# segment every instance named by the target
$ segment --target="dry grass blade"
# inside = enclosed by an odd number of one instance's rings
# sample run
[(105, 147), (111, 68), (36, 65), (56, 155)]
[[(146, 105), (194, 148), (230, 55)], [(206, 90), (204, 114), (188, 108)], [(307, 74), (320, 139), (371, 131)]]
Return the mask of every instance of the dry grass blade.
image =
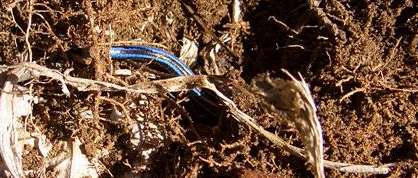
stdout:
[(137, 41), (114, 41), (110, 42), (106, 42), (97, 44), (100, 46), (104, 46), (121, 45), (121, 46), (128, 45), (146, 45), (158, 47), (165, 49), (169, 49), (168, 47), (158, 43), (152, 43)]
[(232, 11), (232, 22), (234, 23), (238, 23), (241, 19), (241, 15), (240, 0), (233, 0)]
[(296, 80), (288, 71), (283, 70), (288, 76), (292, 78), (292, 84), (290, 90), (296, 91), (296, 96), (299, 95), (299, 102), (293, 103), (298, 105), (295, 106), (299, 108), (300, 113), (296, 113), (296, 117), (293, 118), (297, 128), (301, 133), (306, 149), (306, 153), (308, 157), (309, 162), (313, 165), (315, 169), (315, 173), (316, 177), (325, 177), (324, 172), (323, 150), (323, 146), (322, 129), (316, 114), (316, 107), (315, 105), (307, 83), (305, 82), (300, 74), (301, 81)]
[(325, 177), (324, 173), (323, 158), (323, 147), (322, 130), (316, 115), (316, 109), (311, 95), (307, 85), (303, 80), (301, 81), (296, 80), (291, 74), (286, 71), (283, 71), (292, 79), (291, 81), (283, 80), (271, 80), (268, 76), (264, 76), (255, 80), (255, 84), (260, 95), (268, 102), (267, 104), (272, 112), (284, 113), (285, 121), (295, 126), (299, 133), (305, 146), (304, 152), (308, 161), (312, 164), (315, 177)]
[(379, 174), (388, 174), (390, 170), (391, 167), (397, 166), (397, 164), (396, 163), (392, 163), (381, 165), (358, 165), (347, 163), (334, 162), (330, 161), (324, 160), (324, 165), (325, 167), (338, 170), (342, 172), (353, 173), (360, 173)]

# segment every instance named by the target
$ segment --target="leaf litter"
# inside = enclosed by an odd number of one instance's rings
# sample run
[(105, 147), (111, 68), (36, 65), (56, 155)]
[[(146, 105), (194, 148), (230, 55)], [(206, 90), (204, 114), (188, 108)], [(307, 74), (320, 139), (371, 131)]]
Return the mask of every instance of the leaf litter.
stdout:
[[(272, 103), (272, 108), (284, 111), (288, 118), (285, 120), (294, 122), (294, 123), (299, 132), (304, 138), (305, 150), (292, 146), (279, 137), (265, 130), (255, 122), (255, 120), (238, 109), (235, 103), (220, 92), (216, 88), (210, 81), (216, 79), (209, 76), (200, 76), (178, 77), (167, 79), (141, 83), (125, 87), (120, 86), (110, 83), (66, 76), (56, 71), (31, 63), (27, 63), (12, 67), (14, 72), (16, 69), (38, 75), (31, 75), (36, 77), (47, 76), (59, 81), (66, 85), (73, 85), (81, 90), (114, 91), (123, 91), (135, 93), (158, 93), (162, 89), (168, 92), (175, 92), (189, 90), (195, 87), (205, 88), (214, 92), (221, 100), (223, 104), (236, 120), (254, 129), (269, 140), (298, 157), (306, 159), (313, 165), (315, 173), (317, 177), (324, 177), (323, 167), (335, 168), (341, 171), (348, 171), (356, 168), (369, 173), (387, 173), (389, 165), (381, 166), (355, 165), (332, 162), (328, 161), (324, 166), (323, 158), (321, 128), (318, 122), (315, 112), (315, 106), (306, 83), (302, 81), (297, 80), (287, 73), (292, 79), (292, 81), (282, 81), (274, 82), (267, 78), (265, 79), (270, 87), (260, 83), (257, 87), (261, 88), (262, 94), (266, 99)], [(90, 176), (97, 177), (97, 173), (92, 167), (88, 160), (80, 151), (80, 142), (77, 138), (72, 144), (71, 159), (69, 158), (60, 163), (57, 168), (59, 177), (77, 177)], [(8, 168), (13, 176), (17, 177), (21, 176), (18, 170), (23, 171), (14, 159), (9, 164), (17, 168)], [(1, 152), (2, 156), (7, 156), (7, 151)], [(21, 159), (21, 155), (16, 155), (15, 159)], [(2, 94), (8, 90), (5, 87)], [(6, 119), (15, 120), (16, 119), (3, 117)], [(5, 167), (9, 167), (8, 162)], [(282, 92), (277, 94), (273, 92)], [(10, 134), (14, 134), (13, 130)], [(8, 112), (13, 113), (13, 111)]]
[[(9, 2), (1, 9), (0, 54), (3, 74), (13, 70), (20, 71), (18, 85), (13, 83), (14, 92), (29, 91), (29, 96), (42, 96), (42, 103), (29, 102), (30, 110), (22, 106), (24, 113), (33, 113), (21, 118), (9, 117), (6, 123), (14, 125), (15, 130), (28, 129), (21, 133), (3, 129), (3, 141), (21, 145), (11, 148), (7, 143), (2, 145), (2, 158), (22, 159), (18, 149), (24, 144), (23, 173), (20, 165), (12, 160), (2, 161), (7, 175), (23, 175), (37, 177), (54, 177), (48, 169), (72, 157), (61, 153), (79, 137), (82, 144), (78, 147), (96, 167), (99, 175), (114, 176), (162, 175), (180, 177), (206, 175), (244, 176), (243, 172), (291, 177), (322, 176), (323, 165), (327, 176), (367, 176), (367, 174), (344, 174), (340, 172), (399, 175), (413, 175), (414, 154), (397, 155), (406, 150), (417, 150), (412, 141), (416, 135), (414, 123), (409, 122), (415, 118), (416, 54), (413, 21), (416, 17), (407, 12), (415, 6), (409, 1), (388, 3), (382, 2), (355, 3), (332, 1), (310, 1), (304, 2), (282, 1), (193, 1), (183, 7), (183, 1), (174, 1), (170, 3), (122, 1), (78, 1), (61, 3), (34, 0)], [(152, 44), (174, 51), (182, 51), (178, 41), (185, 36), (199, 47), (195, 70), (199, 70), (200, 62), (210, 60), (203, 73), (221, 75), (184, 77), (152, 81), (147, 80), (172, 77), (147, 65), (109, 60), (106, 51), (110, 44)], [(189, 90), (195, 86), (202, 87), (212, 91), (221, 104), (220, 116), (203, 115), (183, 92), (173, 95), (168, 92)], [(311, 86), (311, 91), (302, 83), (277, 79), (290, 77), (280, 73), (282, 67), (293, 73), (302, 72)], [(249, 92), (244, 90), (257, 73), (271, 73), (272, 79), (261, 79), (268, 84)], [(303, 101), (277, 104), (277, 100), (271, 100), (268, 95), (283, 96), (282, 100)], [(267, 85), (288, 86), (290, 90), (274, 89)], [(46, 140), (33, 149), (32, 143), (37, 140)], [(298, 110), (280, 107), (292, 103)], [(148, 139), (149, 133), (156, 133), (158, 139)], [(324, 152), (321, 147), (320, 135), (324, 135)], [(368, 163), (372, 165), (357, 165), (343, 162)], [(79, 49), (90, 49), (89, 53), (79, 53)], [(6, 117), (14, 110), (6, 107)], [(206, 47), (210, 53), (209, 58), (204, 55)], [(19, 61), (36, 61), (38, 65)], [(155, 123), (158, 131), (147, 123)], [(9, 97), (2, 89), (2, 97)], [(241, 101), (233, 96), (246, 98)], [(306, 167), (304, 159), (311, 164)], [(261, 94), (256, 98), (251, 93)], [(141, 97), (146, 94), (146, 103)], [(26, 139), (17, 139), (22, 134)], [(221, 39), (226, 36), (230, 41)]]

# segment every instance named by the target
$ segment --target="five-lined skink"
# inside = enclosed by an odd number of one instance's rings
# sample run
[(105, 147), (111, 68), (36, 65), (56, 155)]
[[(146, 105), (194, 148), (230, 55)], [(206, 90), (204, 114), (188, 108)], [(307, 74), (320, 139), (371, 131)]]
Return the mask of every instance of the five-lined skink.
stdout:
[[(159, 48), (148, 46), (142, 45), (137, 46), (112, 46), (110, 50), (110, 55), (112, 59), (126, 59), (139, 60), (150, 61), (159, 65), (170, 72), (178, 76), (187, 76), (194, 75), (193, 71), (184, 63), (177, 57), (169, 52), (165, 50)], [(197, 88), (191, 90), (194, 95), (198, 96), (202, 96), (202, 91)]]

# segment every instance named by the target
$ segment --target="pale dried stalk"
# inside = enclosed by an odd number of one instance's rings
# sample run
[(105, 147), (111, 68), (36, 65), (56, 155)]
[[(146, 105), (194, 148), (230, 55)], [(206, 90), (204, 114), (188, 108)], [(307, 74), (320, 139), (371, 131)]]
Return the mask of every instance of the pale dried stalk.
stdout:
[(17, 150), (17, 136), (15, 133), (15, 126), (16, 120), (18, 116), (14, 112), (16, 109), (13, 107), (19, 107), (15, 105), (14, 98), (17, 97), (15, 92), (13, 90), (16, 88), (18, 79), (22, 74), (24, 70), (18, 69), (14, 69), (16, 70), (11, 70), (9, 75), (7, 76), (7, 80), (2, 85), (3, 87), (0, 93), (0, 149), (0, 154), (4, 164), (11, 176), (16, 178), (24, 176), (22, 165), (21, 154), (20, 156)]
[[(281, 138), (274, 134), (267, 131), (256, 123), (251, 117), (239, 110), (235, 103), (217, 90), (215, 85), (209, 81), (217, 80), (216, 77), (202, 75), (178, 77), (168, 79), (149, 82), (142, 82), (132, 86), (125, 87), (110, 83), (86, 79), (67, 76), (58, 71), (31, 63), (22, 63), (10, 68), (21, 68), (33, 75), (32, 77), (46, 76), (77, 88), (82, 91), (124, 91), (132, 93), (148, 93), (171, 92), (176, 92), (190, 90), (197, 87), (204, 88), (211, 90), (219, 97), (232, 115), (236, 120), (247, 125), (258, 132), (272, 142), (293, 155), (303, 159), (307, 159), (307, 157), (304, 150), (289, 144)], [(357, 165), (346, 163), (342, 163), (324, 160), (324, 167), (338, 170), (342, 172), (368, 173), (371, 174), (386, 174), (390, 171), (390, 167), (396, 166), (396, 164), (388, 164), (380, 166), (376, 165)]]
[(305, 150), (308, 157), (308, 161), (313, 165), (315, 169), (315, 173), (316, 177), (325, 178), (324, 170), (323, 151), (323, 146), (322, 129), (316, 114), (316, 107), (315, 105), (307, 83), (303, 79), (303, 77), (299, 74), (301, 81), (296, 80), (287, 70), (283, 70), (288, 76), (292, 78), (292, 84), (290, 89), (295, 90), (296, 94), (300, 96), (300, 100), (302, 104), (296, 107), (300, 108), (300, 113), (297, 114), (298, 118), (294, 118), (295, 120), (296, 126), (302, 133), (302, 138), (306, 148)]
[(26, 71), (26, 76), (37, 77), (43, 76), (51, 78), (56, 80), (62, 83), (64, 88), (66, 85), (70, 85), (76, 88), (80, 91), (124, 91), (132, 93), (151, 93), (172, 92), (189, 90), (188, 84), (196, 82), (193, 86), (198, 86), (202, 85), (199, 82), (203, 80), (204, 76), (197, 76), (173, 78), (165, 80), (156, 81), (150, 82), (142, 82), (139, 84), (133, 85), (126, 87), (118, 85), (112, 83), (104, 82), (88, 79), (73, 77), (64, 74), (56, 70), (47, 68), (33, 63), (22, 63), (10, 68), (20, 68)]
[(285, 122), (295, 126), (299, 133), (305, 146), (304, 152), (308, 161), (312, 164), (315, 177), (319, 177), (321, 178), (325, 177), (324, 173), (323, 158), (323, 147), (322, 130), (316, 115), (316, 109), (311, 95), (307, 85), (304, 81), (298, 81), (286, 71), (283, 71), (292, 78), (292, 81), (282, 80), (272, 80), (267, 76), (260, 78), (256, 78), (255, 80), (256, 93), (262, 96), (266, 102), (264, 103), (271, 112), (279, 113), (283, 113), (284, 121)]
[(233, 0), (232, 9), (232, 23), (239, 23), (241, 19), (241, 15), (240, 0)]
[(312, 164), (315, 170), (313, 170), (315, 177), (324, 178), (323, 155), (323, 147), (322, 130), (316, 114), (316, 110), (315, 105), (309, 90), (308, 86), (304, 80), (300, 81), (296, 80), (290, 73), (284, 70), (285, 73), (292, 79), (291, 81), (281, 80), (271, 80), (267, 75), (260, 79), (256, 79), (257, 91), (267, 102), (272, 112), (283, 113), (286, 118), (285, 122), (293, 124), (296, 128), (301, 136), (303, 142), (305, 146), (305, 155), (307, 156), (308, 162)]

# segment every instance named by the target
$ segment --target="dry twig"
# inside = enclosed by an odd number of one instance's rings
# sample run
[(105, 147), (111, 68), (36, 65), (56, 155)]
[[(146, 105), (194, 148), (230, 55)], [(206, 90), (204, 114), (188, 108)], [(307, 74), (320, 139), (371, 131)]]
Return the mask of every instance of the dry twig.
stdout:
[(28, 18), (28, 23), (25, 35), (25, 39), (27, 47), (29, 58), (29, 62), (32, 62), (33, 58), (32, 60), (32, 47), (29, 39), (30, 35), (30, 33), (32, 22), (32, 18), (33, 8), (34, 0), (30, 0), (28, 1), (29, 5), (28, 4), (29, 8), (28, 13), (29, 13)]
[(355, 94), (359, 92), (364, 92), (367, 90), (364, 88), (357, 88), (353, 90), (344, 95), (339, 101), (341, 103), (346, 99)]

